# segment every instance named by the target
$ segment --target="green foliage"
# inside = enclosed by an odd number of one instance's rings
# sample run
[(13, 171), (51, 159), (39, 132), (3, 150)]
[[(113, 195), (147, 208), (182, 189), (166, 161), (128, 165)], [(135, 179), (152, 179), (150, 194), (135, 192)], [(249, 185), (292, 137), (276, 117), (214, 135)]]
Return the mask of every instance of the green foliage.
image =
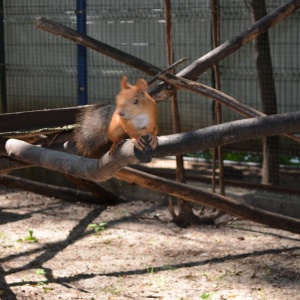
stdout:
[(40, 241), (35, 237), (33, 235), (33, 229), (29, 229), (29, 235), (23, 239), (21, 239), (21, 238), (16, 241), (19, 242), (24, 242), (33, 243), (37, 243)]
[(46, 275), (46, 273), (43, 269), (39, 269), (35, 271), (35, 274), (38, 275)]
[(89, 224), (88, 227), (89, 228), (93, 229), (96, 235), (101, 235), (102, 231), (106, 230), (105, 229), (105, 227), (107, 223), (103, 222), (97, 224), (95, 223)]
[(29, 229), (29, 236), (24, 239), (26, 242), (30, 242), (37, 243), (38, 241), (38, 239), (37, 238), (33, 236), (33, 229)]

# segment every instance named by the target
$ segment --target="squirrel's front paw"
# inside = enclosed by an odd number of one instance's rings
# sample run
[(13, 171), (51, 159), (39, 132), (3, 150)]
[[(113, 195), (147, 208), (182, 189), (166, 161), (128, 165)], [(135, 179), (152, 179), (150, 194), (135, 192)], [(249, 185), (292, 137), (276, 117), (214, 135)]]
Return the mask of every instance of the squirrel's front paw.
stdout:
[(145, 146), (145, 142), (143, 138), (139, 136), (140, 137), (134, 138), (132, 138), (132, 141), (135, 147), (141, 151), (142, 151)]
[(150, 134), (148, 134), (150, 142), (150, 145), (152, 149), (155, 149), (157, 147), (158, 143), (158, 137), (154, 135)]
[[(134, 143), (135, 147), (141, 151), (144, 149), (147, 142), (142, 138), (144, 137), (139, 137), (135, 138), (132, 138), (132, 142)], [(147, 134), (148, 138), (149, 145), (150, 145), (152, 149), (154, 149), (156, 148), (158, 144), (158, 140), (157, 136), (151, 134)]]

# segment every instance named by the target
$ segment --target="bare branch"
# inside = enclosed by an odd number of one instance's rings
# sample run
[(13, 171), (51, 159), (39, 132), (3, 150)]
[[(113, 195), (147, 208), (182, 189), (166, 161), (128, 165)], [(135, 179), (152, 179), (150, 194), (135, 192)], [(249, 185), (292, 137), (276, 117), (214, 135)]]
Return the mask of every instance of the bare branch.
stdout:
[(217, 194), (204, 191), (196, 187), (166, 179), (126, 167), (115, 174), (115, 178), (131, 183), (135, 183), (143, 187), (168, 194), (177, 197), (200, 204), (216, 208), (224, 212), (250, 220), (267, 225), (274, 228), (286, 230), (297, 233), (300, 233), (300, 220), (286, 216), (259, 209), (249, 205), (244, 204), (234, 199)]
[[(149, 162), (153, 153), (150, 144), (146, 145), (143, 152), (140, 151), (134, 147), (132, 142), (128, 141), (122, 144), (112, 156), (107, 153), (98, 160), (96, 159), (91, 159), (71, 154), (51, 150), (32, 145), (23, 141), (14, 139), (10, 139), (2, 143), (2, 146), (1, 153), (21, 162), (20, 167), (24, 167), (24, 163), (33, 166), (38, 166), (69, 175), (97, 182), (105, 181), (113, 177), (113, 174), (123, 167), (131, 164), (135, 164), (141, 162)], [(5, 165), (8, 163), (3, 157), (0, 163)], [(17, 163), (13, 163), (14, 167), (18, 167)], [(3, 167), (0, 168), (5, 171)]]
[(163, 157), (169, 155), (183, 154), (189, 152), (195, 152), (201, 150), (209, 149), (215, 147), (252, 139), (260, 138), (264, 136), (270, 136), (282, 134), (286, 132), (300, 132), (300, 111), (288, 113), (242, 120), (230, 122), (201, 129), (185, 133), (164, 136), (159, 138), (159, 145), (157, 149), (156, 157)]
[(91, 37), (82, 34), (68, 27), (51, 20), (44, 18), (40, 18), (36, 24), (36, 28), (40, 29), (59, 36), (94, 50), (130, 66), (139, 70), (151, 76), (156, 75), (163, 70), (145, 61), (127, 53), (95, 39)]
[[(97, 182), (105, 181), (111, 178), (118, 170), (130, 164), (135, 164), (141, 162), (151, 162), (151, 156), (162, 157), (169, 155), (175, 155), (198, 151), (245, 140), (281, 134), (285, 132), (291, 132), (300, 131), (300, 111), (288, 113), (235, 121), (189, 132), (159, 137), (159, 144), (153, 153), (149, 144), (143, 152), (137, 150), (131, 141), (127, 141), (118, 147), (117, 151), (111, 156), (107, 153), (99, 160), (86, 158), (75, 155), (65, 153), (42, 148), (15, 139), (3, 140), (0, 144), (0, 153), (14, 159), (31, 165), (35, 165), (63, 173)], [(8, 162), (3, 157), (0, 162), (1, 169), (5, 172), (5, 167)]]
[[(190, 91), (194, 93), (203, 95), (214, 100), (243, 115), (247, 117), (259, 117), (266, 116), (265, 114), (259, 111), (255, 110), (255, 109), (240, 102), (236, 99), (222, 92), (194, 81), (193, 81), (168, 74), (168, 76), (163, 76), (164, 80), (170, 84), (179, 88)], [(300, 136), (295, 134), (285, 134), (285, 135), (295, 140), (300, 141)]]

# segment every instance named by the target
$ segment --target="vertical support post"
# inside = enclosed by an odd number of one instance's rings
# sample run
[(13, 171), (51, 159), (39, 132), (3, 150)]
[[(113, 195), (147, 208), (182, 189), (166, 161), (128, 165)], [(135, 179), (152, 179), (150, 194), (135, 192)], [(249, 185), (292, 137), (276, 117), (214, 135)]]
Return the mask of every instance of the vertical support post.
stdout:
[(5, 41), (4, 20), (4, 9), (3, 0), (0, 0), (0, 87), (1, 107), (1, 113), (6, 113), (7, 111), (7, 95), (6, 76), (6, 72), (5, 45)]
[[(86, 105), (88, 102), (88, 97), (87, 74), (87, 48), (81, 45), (77, 45), (77, 81), (78, 95), (77, 93), (78, 99), (78, 105)], [(77, 27), (77, 31), (83, 34), (86, 34), (86, 0), (76, 0)]]
[[(277, 101), (275, 81), (273, 73), (272, 60), (269, 37), (268, 30), (257, 38), (254, 43), (255, 49), (255, 56), (261, 97), (263, 113), (267, 115), (277, 114)], [(280, 184), (279, 153), (279, 136), (271, 136), (262, 138), (263, 146), (263, 156), (262, 179), (262, 184), (271, 184), (276, 185)], [(254, 23), (267, 15), (267, 6), (265, 0), (250, 0), (250, 6), (252, 19)]]
[[(212, 20), (212, 36), (213, 48), (217, 48), (220, 44), (220, 5), (219, 0), (211, 0)], [(220, 194), (225, 196), (224, 172), (223, 158), (223, 154), (222, 147), (218, 147), (213, 149), (213, 180), (212, 184), (213, 192), (215, 192), (215, 176), (216, 158), (218, 155), (219, 165), (219, 176)], [(217, 62), (213, 67), (213, 79), (214, 87), (217, 91), (221, 89), (220, 82), (220, 78), (219, 65)], [(214, 110), (214, 124), (218, 124), (222, 123), (222, 108), (220, 103), (215, 103)]]
[[(194, 214), (190, 203), (180, 198), (177, 199), (178, 207), (178, 215), (175, 214), (173, 207), (172, 200), (169, 200), (169, 210), (174, 221), (181, 223), (196, 224), (196, 217)], [(172, 65), (174, 62), (173, 39), (172, 36), (172, 27), (171, 4), (171, 0), (164, 0), (165, 19), (166, 23), (165, 29), (166, 35), (166, 45), (168, 65)], [(173, 127), (173, 133), (180, 133), (180, 120), (178, 104), (176, 90), (172, 96), (171, 103), (171, 107)], [(185, 173), (183, 155), (176, 155), (176, 180), (179, 182), (185, 182)], [(175, 69), (170, 72), (175, 74)]]

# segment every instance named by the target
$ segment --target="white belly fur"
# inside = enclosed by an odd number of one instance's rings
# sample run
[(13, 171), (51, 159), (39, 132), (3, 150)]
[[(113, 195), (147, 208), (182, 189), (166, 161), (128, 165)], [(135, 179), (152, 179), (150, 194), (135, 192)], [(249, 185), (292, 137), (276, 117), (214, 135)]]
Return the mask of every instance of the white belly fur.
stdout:
[(148, 121), (148, 116), (145, 114), (141, 114), (136, 116), (133, 118), (133, 123), (136, 129), (141, 129), (147, 127), (148, 123), (149, 119)]

